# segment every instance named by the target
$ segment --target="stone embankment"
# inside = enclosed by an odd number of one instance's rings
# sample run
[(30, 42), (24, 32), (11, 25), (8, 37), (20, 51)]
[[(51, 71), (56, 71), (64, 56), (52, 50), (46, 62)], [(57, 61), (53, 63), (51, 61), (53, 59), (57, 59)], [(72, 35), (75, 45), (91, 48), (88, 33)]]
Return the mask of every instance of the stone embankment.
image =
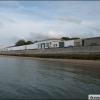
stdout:
[(4, 51), (0, 52), (0, 55), (6, 55), (19, 56), (23, 56), (34, 57), (49, 58), (59, 58), (74, 59), (87, 59), (85, 60), (89, 59), (96, 60), (96, 59), (100, 59), (100, 46), (91, 46), (87, 47), (74, 47), (60, 48), (43, 49), (31, 50), (26, 50), (12, 51)]

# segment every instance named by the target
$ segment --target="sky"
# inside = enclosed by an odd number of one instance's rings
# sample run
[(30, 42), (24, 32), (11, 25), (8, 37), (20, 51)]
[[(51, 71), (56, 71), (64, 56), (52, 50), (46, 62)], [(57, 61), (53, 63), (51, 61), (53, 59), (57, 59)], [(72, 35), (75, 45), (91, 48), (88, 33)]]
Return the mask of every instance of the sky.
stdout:
[(26, 41), (30, 40), (34, 42), (34, 41), (43, 39), (50, 38), (73, 37), (87, 38), (92, 37), (96, 37), (100, 36), (100, 1), (0, 1), (0, 48), (3, 48), (9, 46), (13, 46), (18, 40), (23, 39)]

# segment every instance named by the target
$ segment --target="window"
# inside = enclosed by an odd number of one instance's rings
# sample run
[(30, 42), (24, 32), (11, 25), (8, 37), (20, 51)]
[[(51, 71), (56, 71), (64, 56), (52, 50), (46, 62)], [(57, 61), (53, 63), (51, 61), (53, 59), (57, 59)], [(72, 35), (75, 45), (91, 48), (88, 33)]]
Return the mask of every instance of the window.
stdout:
[(39, 48), (41, 48), (41, 44), (39, 44)]
[(38, 43), (38, 47), (39, 49), (39, 45)]
[(45, 47), (47, 47), (47, 43), (45, 43)]
[(50, 46), (48, 45), (50, 44), (46, 43), (46, 47)]
[(54, 47), (57, 47), (57, 44), (53, 44)]
[(46, 47), (49, 47), (49, 43), (50, 42), (46, 43)]

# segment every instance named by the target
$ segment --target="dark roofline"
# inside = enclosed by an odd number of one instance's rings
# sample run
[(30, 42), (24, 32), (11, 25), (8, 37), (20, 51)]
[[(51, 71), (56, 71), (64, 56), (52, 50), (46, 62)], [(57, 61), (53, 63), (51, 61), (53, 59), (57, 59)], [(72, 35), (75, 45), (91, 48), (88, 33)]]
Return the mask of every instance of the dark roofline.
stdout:
[(96, 39), (100, 38), (100, 37), (92, 37), (90, 38), (84, 38), (81, 40), (93, 39), (95, 39), (98, 38)]

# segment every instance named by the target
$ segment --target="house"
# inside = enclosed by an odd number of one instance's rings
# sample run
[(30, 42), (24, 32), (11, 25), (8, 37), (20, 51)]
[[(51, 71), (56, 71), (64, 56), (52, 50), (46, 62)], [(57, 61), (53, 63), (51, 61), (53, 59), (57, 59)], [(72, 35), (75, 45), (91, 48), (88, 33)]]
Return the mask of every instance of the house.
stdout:
[(39, 49), (50, 48), (55, 47), (59, 47), (59, 43), (61, 40), (62, 39), (55, 38), (51, 38), (49, 39), (45, 39), (37, 42), (38, 48)]
[(100, 46), (100, 37), (93, 37), (91, 38), (87, 38), (79, 39), (74, 41), (74, 46)]
[(100, 37), (94, 37), (90, 38), (86, 38), (82, 39), (82, 46), (100, 46)]

